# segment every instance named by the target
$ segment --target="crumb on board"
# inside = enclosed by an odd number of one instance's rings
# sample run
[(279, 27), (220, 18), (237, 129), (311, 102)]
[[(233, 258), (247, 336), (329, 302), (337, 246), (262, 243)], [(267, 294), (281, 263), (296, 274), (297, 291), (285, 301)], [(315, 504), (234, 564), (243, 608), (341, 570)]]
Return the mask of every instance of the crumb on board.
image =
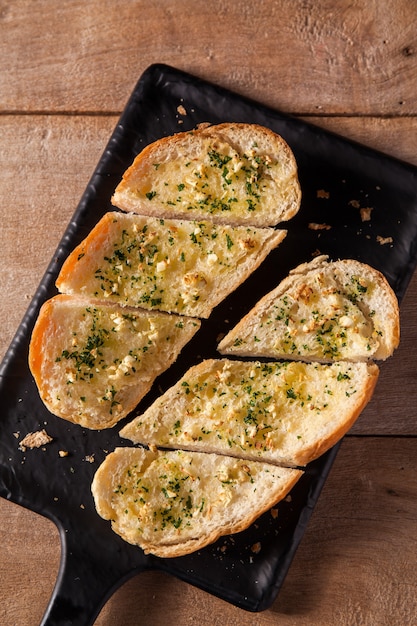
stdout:
[(28, 433), (19, 443), (19, 450), (25, 451), (28, 449), (39, 448), (53, 441), (52, 437), (50, 437), (44, 429), (37, 431)]
[(178, 115), (179, 114), (185, 116), (187, 115), (187, 112), (185, 108), (181, 103), (177, 108)]
[(273, 518), (274, 519), (276, 519), (278, 516), (278, 509), (276, 508), (272, 508), (270, 511), (271, 515)]
[(323, 223), (319, 224), (320, 223), (311, 222), (308, 224), (308, 228), (311, 230), (319, 231), (320, 230), (330, 230), (331, 228), (331, 226), (327, 224)]
[(371, 220), (371, 213), (373, 209), (372, 207), (362, 207), (364, 208), (360, 208), (360, 214), (362, 222), (369, 221)]
[(197, 124), (196, 128), (199, 129), (203, 129), (207, 128), (212, 125), (211, 124), (210, 122), (202, 122), (198, 124)]
[(59, 456), (62, 458), (67, 457), (69, 453), (68, 452), (68, 451), (63, 450), (59, 450)]
[(95, 461), (94, 454), (92, 455), (86, 455), (84, 459), (86, 461), (90, 463), (93, 463)]
[(387, 245), (385, 244), (393, 243), (393, 238), (391, 237), (383, 237), (379, 235), (376, 238), (377, 242), (381, 245)]
[(317, 198), (328, 199), (329, 199), (330, 195), (331, 194), (327, 191), (323, 189), (319, 189), (318, 191), (317, 189)]
[(353, 199), (349, 201), (348, 204), (354, 208), (358, 209), (360, 208), (360, 204), (358, 200), (355, 200)]
[(251, 546), (251, 550), (254, 554), (258, 554), (261, 550), (261, 542), (256, 542)]

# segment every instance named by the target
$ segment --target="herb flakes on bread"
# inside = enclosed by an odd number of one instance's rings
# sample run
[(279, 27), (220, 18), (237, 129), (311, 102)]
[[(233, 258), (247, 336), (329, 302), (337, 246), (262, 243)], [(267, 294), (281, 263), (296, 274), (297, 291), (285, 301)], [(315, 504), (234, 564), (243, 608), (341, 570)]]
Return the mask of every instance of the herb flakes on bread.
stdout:
[(293, 153), (282, 137), (268, 129), (255, 124), (225, 123), (174, 135), (160, 139), (149, 145), (139, 154), (125, 173), (111, 200), (115, 206), (125, 211), (161, 217), (188, 219), (211, 219), (219, 223), (244, 224), (261, 227), (272, 226), (292, 218), (299, 211), (301, 196), (296, 163)]
[(200, 321), (196, 319), (134, 309), (122, 308), (115, 304), (103, 303), (70, 296), (59, 295), (47, 301), (42, 307), (32, 334), (29, 351), (29, 365), (44, 404), (55, 415), (88, 428), (97, 430), (110, 427), (133, 410), (151, 387), (156, 377), (168, 368), (175, 360), (183, 347), (199, 329)]
[(241, 284), (262, 262), (273, 248), (278, 246), (287, 234), (285, 230), (214, 224), (209, 221), (167, 220), (117, 212), (110, 212), (103, 217), (86, 238), (69, 256), (64, 263), (56, 282), (58, 288), (62, 293), (75, 294), (111, 301), (123, 305), (176, 313), (189, 316), (207, 318), (214, 307)]
[(161, 396), (142, 414), (138, 416), (120, 431), (120, 435), (136, 443), (161, 447), (217, 453), (248, 459), (255, 459), (292, 467), (305, 465), (327, 451), (348, 431), (370, 399), (380, 372), (374, 363), (359, 363), (337, 362), (330, 364), (306, 363), (293, 361), (264, 363), (258, 362), (213, 359), (204, 361), (193, 367), (172, 387)]
[(304, 263), (296, 268), (272, 291), (261, 299), (256, 305), (219, 343), (218, 349), (221, 354), (251, 357), (284, 358), (326, 362), (337, 360), (363, 361), (371, 359), (384, 360), (390, 356), (398, 345), (400, 336), (398, 303), (395, 295), (384, 276), (369, 265), (350, 259), (330, 262), (327, 256), (321, 256), (308, 263)]
[(178, 451), (152, 451), (139, 448), (117, 448), (105, 460), (96, 472), (92, 485), (92, 491), (97, 511), (104, 519), (111, 520), (113, 530), (129, 543), (140, 546), (144, 551), (162, 557), (175, 557), (191, 553), (206, 546), (224, 535), (239, 532), (247, 528), (264, 512), (283, 499), (302, 474), (299, 470), (278, 467), (255, 461), (248, 461), (212, 454)]

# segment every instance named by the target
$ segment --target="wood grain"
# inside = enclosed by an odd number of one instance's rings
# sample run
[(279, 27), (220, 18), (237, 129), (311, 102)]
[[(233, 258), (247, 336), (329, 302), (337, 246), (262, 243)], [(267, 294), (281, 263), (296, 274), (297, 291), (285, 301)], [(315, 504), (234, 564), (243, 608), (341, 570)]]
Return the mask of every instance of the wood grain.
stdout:
[[(105, 0), (37, 0), (6, 0), (0, 3), (0, 118), (0, 245), (2, 253), (0, 324), (0, 359), (6, 350), (75, 209), (131, 91), (144, 70), (153, 63), (167, 63), (273, 107), (417, 165), (417, 67), (416, 0), (311, 0), (207, 1)], [(417, 460), (417, 373), (415, 350), (417, 343), (417, 278), (415, 274), (401, 307), (402, 338), (400, 347), (392, 358), (381, 365), (381, 376), (373, 399), (344, 441), (279, 596), (270, 609), (260, 614), (249, 614), (161, 572), (145, 572), (123, 585), (104, 606), (94, 626), (172, 625), (319, 626), (402, 626), (415, 623), (417, 609), (415, 572), (417, 565)], [(52, 522), (0, 498), (0, 623), (6, 626), (32, 626), (40, 622), (56, 580), (60, 557), (60, 535)]]
[(0, 74), (0, 109), (11, 112), (26, 111), (114, 112), (121, 110), (139, 75), (151, 63), (167, 63), (249, 96), (258, 95), (264, 103), (291, 112), (307, 114), (319, 113), (349, 115), (416, 115), (415, 80), (417, 65), (417, 44), (415, 28), (416, 0), (352, 0), (335, 3), (330, 0), (268, 0), (227, 2), (223, 0), (204, 0), (169, 2), (157, 0), (124, 2), (122, 7), (113, 0), (68, 1), (40, 0), (32, 11), (28, 0), (3, 3), (1, 14), (0, 58), (8, 60)]

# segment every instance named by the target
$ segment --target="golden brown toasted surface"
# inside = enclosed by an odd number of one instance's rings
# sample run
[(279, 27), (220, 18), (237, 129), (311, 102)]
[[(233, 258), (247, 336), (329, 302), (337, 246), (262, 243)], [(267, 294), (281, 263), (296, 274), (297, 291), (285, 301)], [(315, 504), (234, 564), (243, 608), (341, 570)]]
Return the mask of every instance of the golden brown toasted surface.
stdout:
[(218, 346), (219, 352), (226, 355), (257, 356), (311, 360), (325, 362), (344, 359), (353, 361), (375, 359), (387, 359), (399, 344), (399, 309), (396, 297), (383, 275), (368, 265), (354, 260), (329, 261), (328, 257), (322, 256), (296, 268), (271, 292), (264, 297), (222, 340)]

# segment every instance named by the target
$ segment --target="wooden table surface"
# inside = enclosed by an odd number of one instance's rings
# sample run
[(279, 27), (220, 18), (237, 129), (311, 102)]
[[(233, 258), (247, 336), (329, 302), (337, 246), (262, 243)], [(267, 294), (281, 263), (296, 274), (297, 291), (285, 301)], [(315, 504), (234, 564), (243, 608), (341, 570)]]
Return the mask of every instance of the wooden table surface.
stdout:
[[(0, 357), (3, 356), (139, 76), (151, 63), (164, 62), (417, 165), (417, 0), (257, 0), (215, 1), (199, 0), (124, 0), (16, 0), (0, 3), (0, 150), (1, 174), (0, 193), (2, 270), (0, 274)], [(417, 275), (411, 282), (401, 308), (402, 336), (400, 349), (383, 365), (375, 396), (343, 443), (283, 587), (272, 607), (262, 613), (250, 614), (166, 574), (154, 572), (142, 573), (124, 584), (102, 608), (96, 626), (171, 625), (310, 626), (405, 626), (417, 623), (417, 364), (415, 355), (417, 336)], [(5, 500), (0, 500), (0, 623), (6, 626), (27, 626), (40, 623), (55, 582), (60, 560), (60, 538), (54, 523)]]

